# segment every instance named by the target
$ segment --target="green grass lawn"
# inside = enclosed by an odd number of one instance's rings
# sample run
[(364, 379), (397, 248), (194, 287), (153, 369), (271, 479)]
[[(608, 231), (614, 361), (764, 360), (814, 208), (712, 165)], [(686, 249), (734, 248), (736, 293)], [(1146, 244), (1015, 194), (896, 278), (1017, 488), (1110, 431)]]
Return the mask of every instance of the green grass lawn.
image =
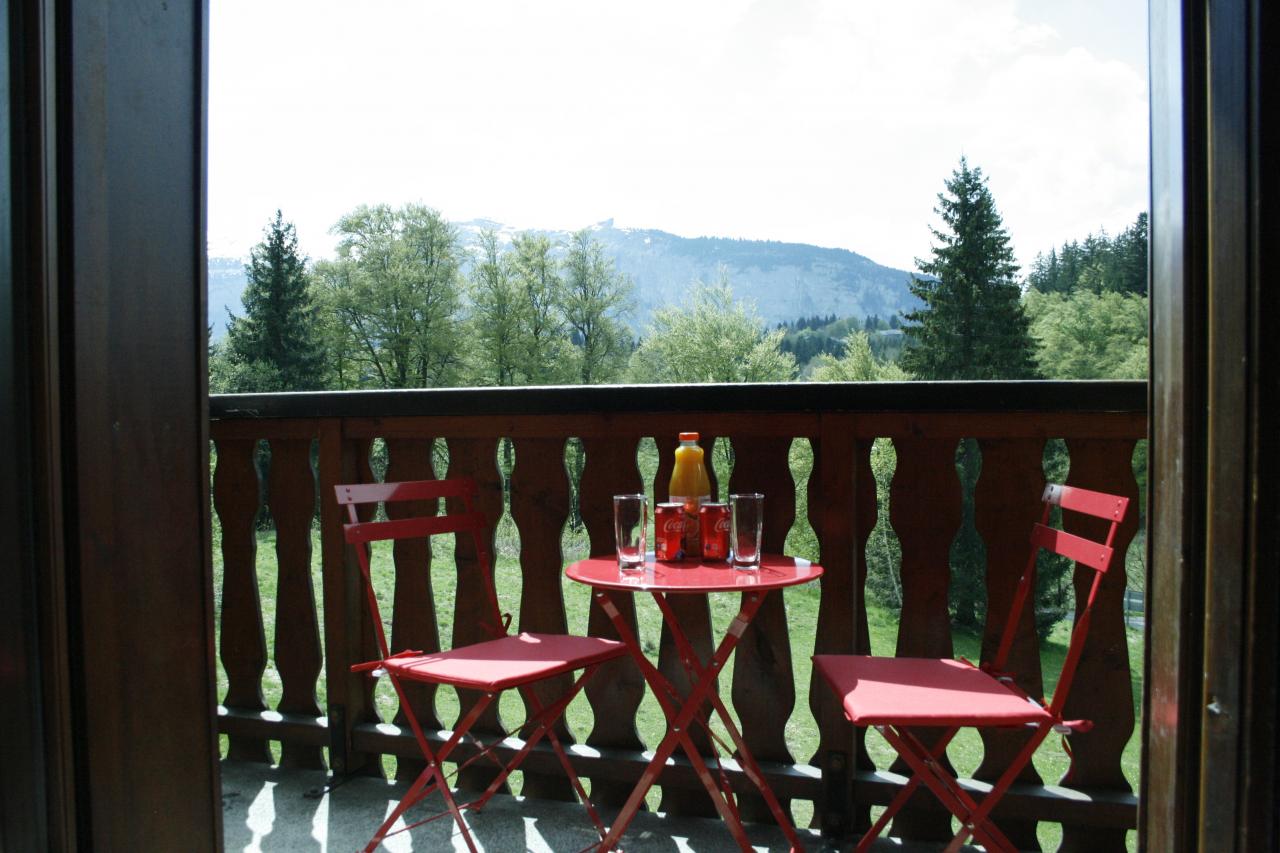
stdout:
[[(784, 590), (790, 628), (798, 699), (786, 727), (787, 744), (797, 762), (808, 762), (816, 751), (819, 735), (807, 699), (820, 589), (816, 584)], [(521, 578), (513, 538), (517, 536), (508, 516), (498, 530), (497, 584), (503, 609), (518, 615)], [(276, 590), (275, 537), (271, 531), (259, 534), (257, 557), (259, 586), (269, 657), (274, 646)], [(432, 569), (441, 640), (447, 645), (452, 634), (453, 613), (450, 606), (456, 585), (451, 542), (439, 540)], [(872, 602), (867, 602), (872, 654), (893, 655), (897, 633), (897, 614)], [(982, 758), (982, 742), (974, 730), (963, 730), (948, 747), (948, 757), (961, 775), (970, 776)], [(662, 618), (651, 598), (637, 597), (640, 642), (647, 653), (656, 659)], [(1052, 691), (1063, 660), (1069, 625), (1059, 624), (1041, 651), (1047, 693)], [(589, 600), (587, 588), (565, 580), (564, 595), (570, 633), (586, 633)], [(1050, 737), (1037, 753), (1033, 761), (1043, 780), (1056, 783), (1067, 770), (1067, 760), (1057, 739)], [(650, 747), (657, 745), (666, 727), (657, 701), (647, 692), (636, 719), (641, 739)], [(374, 549), (375, 584), (384, 615), (390, 617), (393, 580), (389, 546), (383, 545)], [(738, 609), (739, 598), (735, 593), (710, 596), (714, 631), (717, 641)], [(568, 723), (576, 739), (583, 740), (592, 727), (592, 711), (581, 695), (568, 710)], [(1136, 729), (1121, 759), (1126, 777), (1137, 788), (1139, 769), (1139, 737)], [(1135, 708), (1139, 703), (1142, 647), (1141, 632), (1129, 632)], [(978, 660), (981, 637), (971, 632), (954, 631), (955, 654)], [(447, 726), (457, 719), (458, 709), (456, 694), (444, 688), (437, 693), (437, 713)], [(312, 576), (321, 626), (324, 622), (318, 532), (313, 535)], [(391, 685), (384, 678), (376, 691), (379, 711), (384, 721), (393, 718), (397, 706)], [(523, 720), (523, 705), (515, 693), (503, 696), (501, 707), (504, 724), (511, 727)], [(888, 767), (895, 754), (874, 731), (868, 738), (868, 749), (877, 766)], [(280, 679), (270, 660), (263, 678), (263, 690), (268, 706), (273, 708), (280, 697)], [(1047, 850), (1056, 848), (1061, 831), (1057, 825), (1041, 823), (1040, 837)], [(565, 554), (567, 561), (585, 555), (585, 542), (566, 533)], [(215, 546), (215, 613), (220, 614), (222, 559)], [(797, 802), (794, 808), (796, 821), (805, 825), (812, 815), (809, 803)], [(732, 682), (732, 659), (719, 685), (726, 695)], [(226, 693), (225, 673), (218, 662), (218, 697)], [(319, 707), (326, 705), (323, 670), (317, 688)], [(386, 758), (387, 771), (393, 771), (394, 758)], [(650, 796), (650, 807), (657, 806), (657, 793)], [(512, 787), (519, 789), (518, 775)]]

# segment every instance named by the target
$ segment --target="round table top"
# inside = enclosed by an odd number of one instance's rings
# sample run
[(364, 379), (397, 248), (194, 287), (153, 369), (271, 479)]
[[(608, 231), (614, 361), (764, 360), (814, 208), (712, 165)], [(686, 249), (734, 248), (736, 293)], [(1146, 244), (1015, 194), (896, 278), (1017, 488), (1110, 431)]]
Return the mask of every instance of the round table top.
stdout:
[(701, 593), (758, 589), (773, 589), (806, 583), (819, 578), (823, 573), (823, 567), (800, 558), (764, 554), (758, 570), (745, 571), (733, 568), (729, 562), (658, 561), (650, 557), (641, 571), (621, 573), (615, 556), (591, 558), (570, 564), (565, 574), (572, 580), (599, 588), (622, 590), (643, 590), (676, 593)]

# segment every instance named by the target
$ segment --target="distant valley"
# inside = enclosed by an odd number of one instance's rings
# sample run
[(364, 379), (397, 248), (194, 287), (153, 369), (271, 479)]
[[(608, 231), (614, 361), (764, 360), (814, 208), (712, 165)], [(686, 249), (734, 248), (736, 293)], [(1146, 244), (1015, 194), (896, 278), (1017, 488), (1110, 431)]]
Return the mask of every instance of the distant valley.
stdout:
[[(759, 314), (770, 325), (816, 315), (889, 317), (918, 306), (908, 288), (909, 272), (880, 265), (852, 251), (803, 244), (706, 237), (688, 238), (653, 229), (616, 228), (611, 219), (592, 227), (593, 233), (620, 270), (630, 276), (635, 286), (635, 309), (629, 322), (641, 334), (655, 307), (681, 303), (692, 281), (715, 282), (723, 266), (737, 298), (754, 302)], [(239, 314), (245, 280), (244, 259), (218, 257), (209, 259), (209, 319), (215, 339), (224, 335), (229, 311)], [(499, 223), (480, 220), (456, 223), (465, 245), (472, 245), (482, 228), (494, 228), (507, 242), (518, 232)], [(554, 242), (565, 242), (570, 232), (544, 231)]]

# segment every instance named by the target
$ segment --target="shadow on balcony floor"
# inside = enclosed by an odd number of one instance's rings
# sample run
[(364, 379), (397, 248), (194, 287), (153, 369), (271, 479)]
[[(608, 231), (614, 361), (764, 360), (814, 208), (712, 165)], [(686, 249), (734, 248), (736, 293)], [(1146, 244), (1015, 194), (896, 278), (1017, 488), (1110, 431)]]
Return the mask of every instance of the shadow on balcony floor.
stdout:
[[(381, 820), (400, 798), (406, 787), (366, 778), (352, 779), (318, 799), (305, 796), (327, 782), (326, 773), (284, 769), (256, 764), (225, 761), (221, 763), (225, 850), (230, 851), (275, 851), (279, 853), (342, 853), (362, 849)], [(478, 845), (487, 853), (573, 853), (585, 849), (596, 837), (585, 813), (578, 804), (496, 795), (482, 813), (465, 813)], [(718, 819), (670, 818), (643, 812), (636, 817), (623, 839), (628, 853), (710, 851), (732, 851), (736, 846)], [(388, 838), (381, 849), (391, 851), (466, 851), (466, 846), (447, 817)], [(756, 851), (786, 851), (788, 847), (778, 829), (754, 824), (747, 829)], [(931, 845), (906, 845), (892, 839), (880, 839), (874, 850), (913, 853), (937, 849)], [(800, 830), (802, 840), (810, 851), (832, 850), (816, 832)], [(443, 808), (443, 801), (437, 796), (411, 810), (419, 819)]]
[[(403, 794), (405, 787), (365, 778), (352, 779), (317, 800), (304, 795), (326, 782), (326, 775), (315, 771), (289, 770), (248, 763), (222, 762), (222, 779), (225, 850), (230, 851), (349, 851), (362, 849), (377, 825)], [(587, 815), (577, 804), (496, 795), (482, 813), (464, 812), (478, 844), (488, 853), (581, 851), (596, 838)], [(633, 822), (624, 839), (627, 851), (718, 851), (735, 849), (733, 843), (720, 821), (694, 818), (667, 818), (641, 812)], [(435, 851), (467, 849), (451, 820), (444, 818), (388, 838), (382, 849), (393, 851)], [(758, 851), (787, 851), (780, 832), (769, 826), (751, 826), (748, 832)], [(410, 811), (420, 819), (443, 808), (443, 802), (437, 795)], [(810, 850), (822, 850), (822, 842), (817, 833), (801, 833)], [(608, 809), (601, 816), (608, 821)]]

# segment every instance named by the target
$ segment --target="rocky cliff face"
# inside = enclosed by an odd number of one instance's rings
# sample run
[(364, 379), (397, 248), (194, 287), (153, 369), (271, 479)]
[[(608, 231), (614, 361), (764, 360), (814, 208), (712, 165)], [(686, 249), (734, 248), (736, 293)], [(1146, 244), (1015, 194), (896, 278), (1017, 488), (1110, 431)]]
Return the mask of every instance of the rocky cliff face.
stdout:
[[(665, 304), (679, 304), (693, 281), (716, 282), (723, 268), (737, 297), (754, 302), (760, 314), (770, 325), (812, 315), (859, 316), (875, 315), (886, 318), (918, 306), (908, 288), (909, 272), (880, 265), (852, 251), (802, 244), (703, 237), (685, 238), (659, 230), (616, 228), (610, 219), (591, 228), (619, 269), (629, 275), (635, 284), (636, 314), (632, 321), (640, 331), (654, 309)], [(496, 223), (480, 221), (458, 224), (467, 241), (483, 227), (493, 227), (509, 239), (515, 232)], [(566, 240), (569, 232), (544, 232), (556, 240)]]

